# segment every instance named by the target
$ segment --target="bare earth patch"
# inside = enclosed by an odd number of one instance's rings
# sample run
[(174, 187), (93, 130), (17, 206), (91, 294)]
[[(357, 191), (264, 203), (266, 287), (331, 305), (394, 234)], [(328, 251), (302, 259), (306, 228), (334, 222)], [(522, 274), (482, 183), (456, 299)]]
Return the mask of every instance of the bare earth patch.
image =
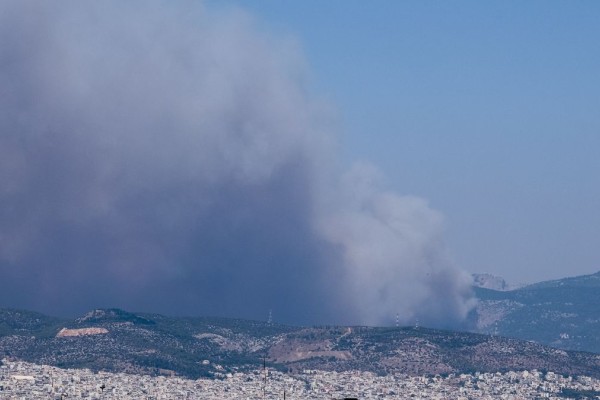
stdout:
[(55, 337), (71, 337), (84, 336), (95, 335), (106, 334), (110, 331), (104, 328), (93, 327), (95, 328), (88, 328), (72, 329), (62, 328)]

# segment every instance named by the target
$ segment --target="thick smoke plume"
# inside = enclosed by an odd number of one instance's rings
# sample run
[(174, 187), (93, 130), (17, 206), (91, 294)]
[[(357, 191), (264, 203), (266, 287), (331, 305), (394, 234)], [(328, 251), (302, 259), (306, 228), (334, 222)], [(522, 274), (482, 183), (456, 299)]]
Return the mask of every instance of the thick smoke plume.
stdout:
[(94, 307), (114, 306), (173, 314), (218, 315), (264, 319), (271, 308), (277, 321), (296, 323), (390, 323), (398, 312), (403, 323), (419, 320), (439, 326), (460, 322), (471, 307), (468, 276), (448, 263), (441, 243), (442, 217), (420, 198), (399, 196), (383, 189), (375, 168), (360, 164), (343, 174), (336, 159), (334, 130), (327, 107), (310, 93), (306, 64), (294, 40), (273, 38), (241, 11), (215, 12), (193, 2), (34, 2), (18, 0), (0, 2), (0, 306), (24, 307), (57, 314), (79, 313)]

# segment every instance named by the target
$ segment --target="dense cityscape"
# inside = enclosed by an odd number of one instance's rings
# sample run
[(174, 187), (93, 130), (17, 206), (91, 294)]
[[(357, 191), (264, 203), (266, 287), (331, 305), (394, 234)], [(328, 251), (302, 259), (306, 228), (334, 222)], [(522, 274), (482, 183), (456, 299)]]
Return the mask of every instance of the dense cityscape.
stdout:
[(600, 380), (584, 376), (574, 377), (539, 371), (512, 371), (505, 373), (450, 374), (446, 376), (414, 377), (399, 374), (379, 376), (369, 372), (331, 372), (308, 370), (292, 375), (268, 369), (245, 373), (231, 373), (217, 374), (216, 379), (203, 379), (191, 380), (178, 377), (135, 375), (120, 373), (94, 372), (84, 369), (66, 369), (5, 359), (0, 367), (0, 398), (8, 400), (25, 399), (132, 399), (162, 400), (173, 399), (205, 399), (209, 400), (226, 399), (342, 399), (347, 398), (370, 399), (411, 399), (415, 398), (438, 399), (513, 399), (536, 398), (593, 398), (600, 395)]

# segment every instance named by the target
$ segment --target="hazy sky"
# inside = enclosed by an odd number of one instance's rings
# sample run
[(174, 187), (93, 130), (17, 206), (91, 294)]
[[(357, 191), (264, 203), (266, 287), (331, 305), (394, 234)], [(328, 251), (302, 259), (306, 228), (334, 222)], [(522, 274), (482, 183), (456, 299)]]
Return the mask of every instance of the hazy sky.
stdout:
[(468, 272), (492, 272), (517, 283), (594, 272), (600, 267), (600, 177), (599, 5), (595, 2), (503, 2), (214, 1), (66, 1), (4, 0), (0, 6), (0, 305), (71, 315), (102, 307), (192, 315), (212, 315), (265, 319), (271, 309), (276, 321), (291, 323), (392, 324), (398, 316), (402, 323), (465, 328), (465, 318), (475, 304)]
[(403, 195), (385, 183), (384, 175), (373, 162), (346, 160), (340, 149), (345, 134), (331, 102), (323, 96), (299, 40), (270, 30), (265, 23), (243, 10), (209, 8), (198, 2), (92, 1), (12, 1), (0, 2), (0, 278), (0, 305), (71, 315), (102, 307), (192, 315), (212, 315), (264, 319), (271, 309), (278, 322), (305, 323), (389, 324), (396, 319), (438, 326), (460, 326), (474, 304), (469, 275), (449, 258), (444, 241), (444, 217), (421, 197)]
[[(304, 50), (317, 88), (336, 106), (343, 133), (341, 139), (346, 160), (367, 159), (382, 168), (387, 184), (399, 193), (418, 195), (429, 200), (432, 207), (446, 216), (445, 240), (456, 263), (469, 271), (496, 273), (515, 283), (597, 272), (600, 266), (600, 4), (596, 1), (375, 1), (311, 1), (246, 0), (226, 2), (226, 7), (236, 5), (252, 12), (267, 30), (297, 38)], [(224, 7), (224, 1), (210, 2), (211, 7)]]

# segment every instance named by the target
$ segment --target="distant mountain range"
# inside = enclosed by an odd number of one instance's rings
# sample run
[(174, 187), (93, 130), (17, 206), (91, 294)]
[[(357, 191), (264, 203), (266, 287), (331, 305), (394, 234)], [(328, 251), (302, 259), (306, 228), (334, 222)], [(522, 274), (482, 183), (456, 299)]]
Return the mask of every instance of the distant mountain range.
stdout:
[[(471, 322), (476, 332), (529, 340), (559, 348), (600, 353), (600, 272), (593, 274), (537, 283), (509, 291), (502, 284), (503, 280), (483, 279), (475, 279), (475, 293), (480, 302), (471, 316)], [(482, 280), (486, 285), (481, 285)], [(488, 283), (494, 281), (494, 285)]]
[(113, 309), (94, 310), (77, 319), (57, 318), (22, 310), (0, 309), (0, 358), (9, 357), (62, 367), (84, 367), (97, 370), (158, 374), (175, 374), (189, 377), (218, 376), (234, 371), (260, 368), (265, 363), (272, 367), (291, 372), (306, 369), (337, 370), (365, 370), (377, 373), (403, 373), (411, 375), (428, 375), (478, 371), (485, 372), (530, 369), (550, 370), (561, 374), (582, 374), (600, 377), (600, 355), (592, 353), (600, 353), (600, 273), (539, 283), (511, 290), (504, 280), (488, 275), (475, 276), (475, 293), (480, 302), (468, 319), (475, 333), (455, 332), (423, 328), (343, 327), (299, 327), (236, 319), (216, 318), (178, 318)]
[(594, 354), (558, 350), (535, 343), (495, 336), (420, 328), (328, 327), (293, 327), (246, 320), (217, 318), (175, 318), (152, 314), (132, 313), (117, 309), (94, 310), (77, 319), (59, 319), (28, 311), (0, 309), (0, 358), (11, 357), (53, 366), (152, 374), (175, 374), (188, 377), (212, 376), (218, 377), (230, 372), (262, 368), (264, 362), (271, 367), (290, 372), (308, 369), (333, 370), (365, 370), (380, 374), (401, 373), (412, 375), (429, 375), (481, 371), (486, 372), (533, 369), (553, 371), (562, 374), (600, 376), (600, 357)]

